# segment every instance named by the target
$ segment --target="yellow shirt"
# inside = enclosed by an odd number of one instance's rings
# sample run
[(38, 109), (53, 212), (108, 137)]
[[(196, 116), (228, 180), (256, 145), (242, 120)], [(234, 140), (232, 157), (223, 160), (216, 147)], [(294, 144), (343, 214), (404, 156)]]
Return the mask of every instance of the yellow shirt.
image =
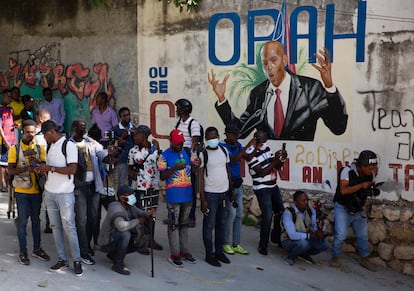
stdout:
[[(20, 141), (20, 148), (19, 150), (23, 152), (24, 160), (21, 160), (21, 153), (19, 156), (18, 163), (19, 164), (15, 166), (19, 168), (28, 165), (30, 161), (30, 157), (38, 157), (39, 161), (46, 162), (46, 152), (44, 146), (40, 146), (40, 154), (37, 153), (37, 146), (33, 141), (31, 145), (27, 145)], [(23, 193), (28, 194), (38, 194), (39, 192), (38, 186), (36, 181), (36, 177), (34, 172), (30, 172), (30, 175), (32, 183), (32, 188), (20, 188), (16, 187), (15, 192)], [(16, 147), (12, 146), (9, 151), (8, 156), (8, 164), (16, 164)]]

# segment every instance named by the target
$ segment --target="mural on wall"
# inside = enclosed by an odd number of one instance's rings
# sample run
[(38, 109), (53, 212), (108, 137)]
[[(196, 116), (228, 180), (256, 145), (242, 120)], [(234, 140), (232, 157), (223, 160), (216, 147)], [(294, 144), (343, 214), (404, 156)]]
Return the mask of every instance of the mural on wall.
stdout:
[[(84, 118), (90, 125), (90, 111), (95, 105), (95, 97), (99, 92), (104, 91), (110, 96), (114, 94), (114, 87), (108, 77), (109, 67), (107, 63), (98, 63), (89, 68), (80, 63), (66, 65), (61, 62), (59, 43), (51, 42), (37, 49), (32, 54), (30, 49), (10, 52), (9, 65), (9, 70), (0, 73), (0, 90), (13, 87), (14, 86), (19, 87), (22, 95), (28, 94), (35, 99), (35, 108), (37, 109), (40, 102), (44, 100), (42, 93), (43, 88), (51, 87), (53, 94), (53, 98), (63, 98), (66, 114), (65, 127), (66, 131), (70, 131), (70, 126), (73, 120), (77, 118)], [(57, 55), (53, 57), (54, 49)]]
[[(414, 115), (412, 107), (412, 86), (413, 72), (404, 56), (408, 56), (413, 47), (412, 34), (409, 29), (395, 29), (385, 33), (374, 30), (386, 19), (377, 19), (374, 12), (381, 14), (383, 7), (375, 2), (355, 1), (348, 7), (352, 30), (337, 29), (344, 24), (337, 20), (345, 12), (337, 10), (335, 3), (311, 6), (293, 6), (288, 17), (283, 7), (233, 12), (222, 12), (211, 15), (207, 35), (207, 70), (202, 72), (207, 94), (186, 94), (187, 87), (174, 86), (178, 81), (171, 76), (177, 71), (184, 78), (190, 78), (177, 69), (185, 65), (180, 61), (171, 61), (159, 68), (153, 60), (147, 62), (149, 83), (143, 86), (145, 94), (152, 94), (149, 117), (154, 137), (165, 139), (175, 120), (174, 100), (187, 96), (193, 103), (193, 115), (206, 126), (213, 125), (223, 130), (225, 124), (236, 122), (242, 130), (242, 143), (246, 144), (256, 127), (266, 127), (273, 138), (269, 143), (274, 152), (282, 147), (282, 140), (286, 141), (289, 158), (283, 169), (278, 172), (279, 184), (282, 188), (315, 190), (334, 193), (337, 181), (337, 170), (355, 160), (363, 149), (371, 149), (377, 153), (380, 161), (377, 182), (385, 181), (380, 198), (395, 200), (402, 199), (414, 201)], [(275, 68), (292, 72), (287, 105), (283, 109), (285, 119), (280, 133), (276, 133), (274, 106), (267, 100), (268, 85), (276, 75)], [(286, 53), (287, 62), (277, 66), (268, 62), (267, 67), (262, 64), (261, 50), (265, 42), (278, 40)], [(293, 98), (295, 78), (299, 78), (301, 94)], [(335, 84), (336, 94), (326, 93), (323, 88)], [(287, 18), (290, 24), (290, 40), (283, 37), (287, 35)], [(226, 100), (216, 103), (225, 91)], [(329, 51), (321, 54), (318, 49), (324, 47)], [(318, 93), (313, 94), (306, 86), (312, 87)], [(160, 54), (160, 64), (164, 64), (164, 55)], [(160, 69), (169, 73), (159, 74)], [(297, 75), (311, 78), (295, 77), (295, 70)], [(245, 181), (250, 182), (248, 174)], [(400, 13), (394, 7), (394, 13)]]

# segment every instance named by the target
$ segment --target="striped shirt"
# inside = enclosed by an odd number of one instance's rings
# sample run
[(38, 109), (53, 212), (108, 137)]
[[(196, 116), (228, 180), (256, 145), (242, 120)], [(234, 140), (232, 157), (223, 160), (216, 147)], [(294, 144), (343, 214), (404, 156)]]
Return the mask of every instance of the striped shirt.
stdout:
[[(263, 169), (267, 167), (271, 163), (275, 156), (268, 145), (265, 142), (260, 149), (258, 149), (254, 157), (248, 163), (249, 169), (249, 173), (251, 174), (253, 182), (253, 190), (257, 190), (265, 188), (273, 188), (276, 184), (276, 171), (274, 170), (269, 173), (263, 177), (259, 176), (254, 169), (258, 165)], [(249, 150), (246, 152), (249, 153)]]

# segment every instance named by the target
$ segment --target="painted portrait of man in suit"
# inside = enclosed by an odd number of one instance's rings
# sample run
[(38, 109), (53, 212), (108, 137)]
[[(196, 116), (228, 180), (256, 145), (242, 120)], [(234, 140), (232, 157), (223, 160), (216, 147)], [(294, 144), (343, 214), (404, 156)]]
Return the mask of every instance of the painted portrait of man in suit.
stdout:
[(317, 63), (311, 65), (320, 72), (322, 83), (318, 80), (308, 77), (297, 75), (285, 69), (288, 61), (282, 44), (277, 41), (269, 41), (264, 44), (261, 52), (262, 66), (267, 79), (250, 91), (246, 108), (239, 118), (235, 116), (225, 95), (227, 82), (229, 74), (225, 76), (221, 82), (217, 80), (213, 69), (207, 77), (218, 99), (214, 106), (226, 126), (232, 123), (237, 125), (240, 130), (240, 138), (244, 138), (257, 128), (267, 129), (269, 139), (284, 140), (314, 141), (315, 133), (318, 119), (322, 119), (331, 132), (336, 135), (342, 135), (346, 130), (348, 118), (345, 102), (339, 91), (333, 82), (331, 73), (332, 65), (330, 61), (329, 53), (326, 49), (320, 50), (317, 56)]

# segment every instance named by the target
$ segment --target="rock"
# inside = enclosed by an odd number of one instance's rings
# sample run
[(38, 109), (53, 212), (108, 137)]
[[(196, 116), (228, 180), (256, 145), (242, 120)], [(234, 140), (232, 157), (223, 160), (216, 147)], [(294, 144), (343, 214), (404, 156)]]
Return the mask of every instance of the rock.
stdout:
[(377, 251), (378, 251), (379, 255), (383, 260), (388, 261), (392, 260), (394, 257), (393, 258), (394, 245), (381, 242), (382, 243), (379, 243)]
[(397, 221), (399, 220), (401, 211), (398, 209), (393, 209), (387, 208), (383, 210), (383, 213), (386, 219), (390, 221)]
[(369, 258), (369, 261), (375, 265), (383, 269), (387, 267), (387, 265), (385, 261), (384, 261), (379, 257), (373, 257)]
[(342, 251), (345, 253), (352, 253), (356, 252), (356, 251), (355, 247), (350, 244), (344, 243), (342, 247)]
[(382, 219), (383, 217), (383, 213), (382, 206), (376, 205), (372, 205), (371, 211), (370, 213), (370, 217), (376, 219)]
[(327, 216), (328, 221), (332, 223), (334, 223), (334, 211), (331, 211)]
[(258, 201), (256, 196), (253, 197), (253, 198), (249, 209), (251, 213), (257, 217), (261, 216), (261, 214), (262, 214), (259, 206)]
[(388, 264), (392, 269), (398, 272), (401, 272), (403, 267), (403, 265), (400, 261), (395, 259), (395, 260), (390, 261)]
[(402, 273), (407, 275), (414, 276), (414, 264), (410, 263), (406, 263), (403, 265), (402, 272)]
[(373, 243), (374, 244), (376, 244), (384, 240), (387, 236), (387, 230), (385, 224), (380, 220), (374, 220), (368, 223), (368, 233), (369, 241)]
[(389, 236), (394, 239), (401, 242), (407, 243), (413, 243), (414, 241), (414, 225), (410, 223), (406, 222), (387, 222), (387, 226), (389, 230)]
[(414, 246), (396, 246), (394, 250), (394, 255), (397, 259), (402, 260), (414, 260)]
[(400, 219), (399, 220), (403, 222), (405, 222), (409, 220), (413, 217), (413, 212), (411, 210), (407, 209), (403, 211), (402, 211), (400, 215)]
[(334, 225), (328, 221), (325, 220), (325, 235), (333, 235), (334, 231)]

